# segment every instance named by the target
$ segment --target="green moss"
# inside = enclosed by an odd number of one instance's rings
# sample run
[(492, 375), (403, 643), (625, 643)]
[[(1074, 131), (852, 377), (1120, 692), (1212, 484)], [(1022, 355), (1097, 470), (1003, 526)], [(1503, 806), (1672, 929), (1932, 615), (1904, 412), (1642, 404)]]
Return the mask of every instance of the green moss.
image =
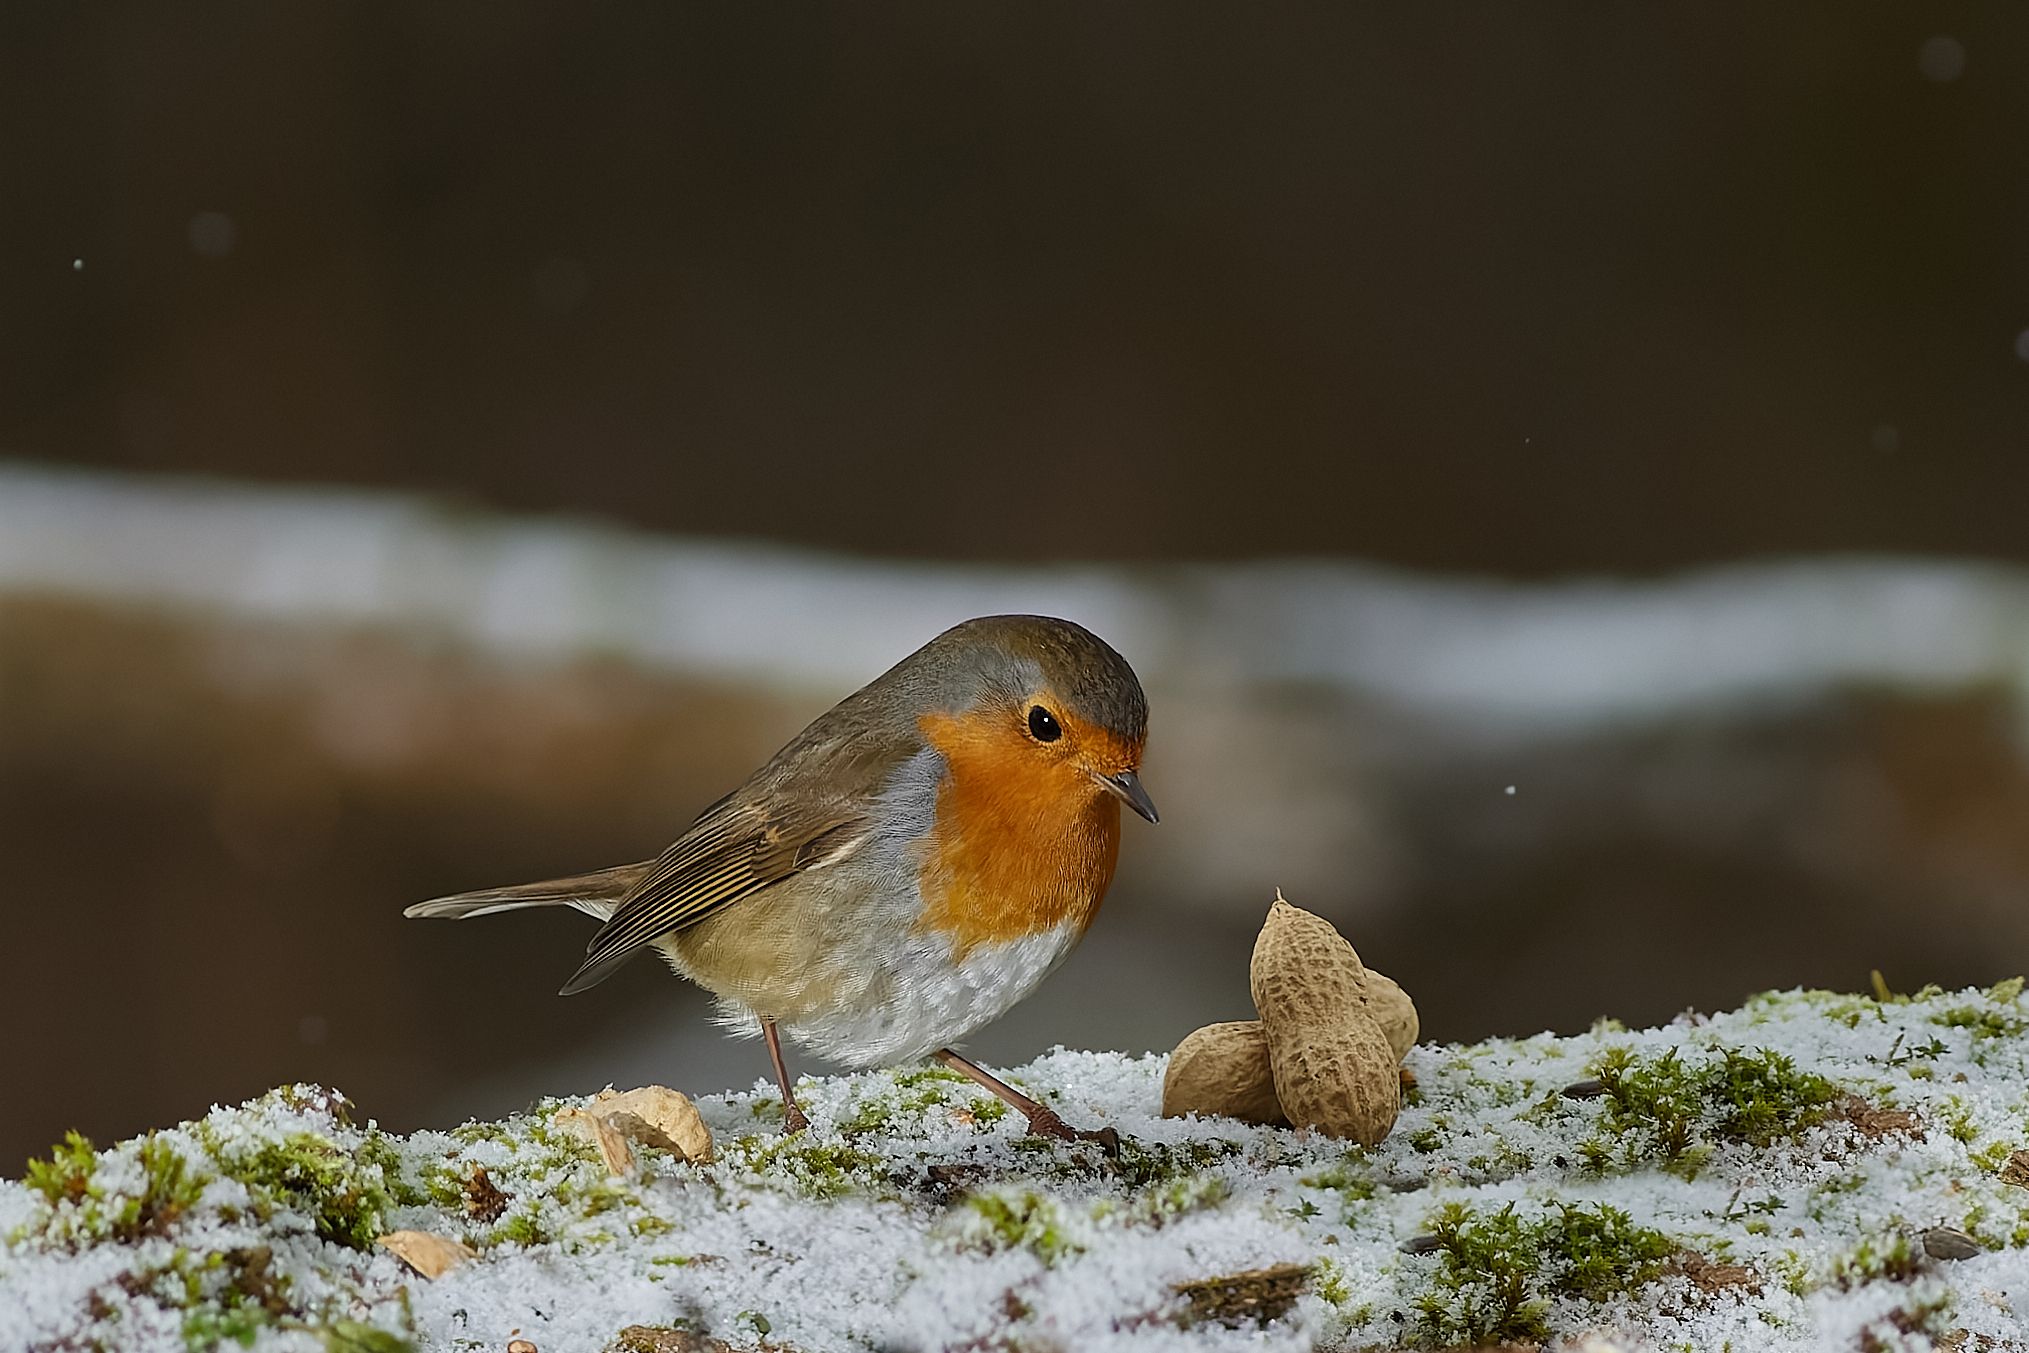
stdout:
[(982, 1221), (985, 1244), (990, 1250), (1026, 1249), (1047, 1265), (1055, 1263), (1067, 1255), (1079, 1252), (1083, 1248), (1065, 1235), (1062, 1212), (1056, 1202), (1033, 1191), (1016, 1192), (985, 1192), (968, 1195), (963, 1204)]
[(1921, 1265), (1906, 1233), (1897, 1230), (1865, 1239), (1837, 1260), (1833, 1268), (1833, 1279), (1843, 1288), (1876, 1279), (1905, 1280), (1915, 1275)]
[(1932, 1121), (1941, 1125), (1952, 1139), (1969, 1146), (1978, 1136), (1971, 1108), (1962, 1097), (1952, 1094), (1933, 1107), (1931, 1114)]
[(1931, 1016), (1931, 1022), (1942, 1027), (1968, 1029), (1976, 1045), (1983, 1041), (2018, 1037), (2029, 1029), (2029, 1020), (2018, 1014), (1974, 1004), (1949, 1007)]
[(494, 1227), (488, 1238), (488, 1244), (511, 1244), (530, 1247), (546, 1244), (551, 1238), (551, 1232), (533, 1204), (522, 1207), (508, 1214)]
[(1445, 1346), (1546, 1339), (1545, 1313), (1553, 1296), (1603, 1303), (1625, 1294), (1658, 1276), (1666, 1259), (1680, 1247), (1660, 1232), (1634, 1224), (1628, 1214), (1604, 1205), (1560, 1205), (1531, 1222), (1518, 1216), (1512, 1204), (1492, 1214), (1477, 1213), (1464, 1204), (1448, 1204), (1426, 1222), (1438, 1260), (1431, 1287), (1414, 1302), (1422, 1335)]
[(384, 1153), (350, 1151), (318, 1133), (302, 1131), (247, 1147), (222, 1142), (215, 1134), (200, 1132), (200, 1138), (222, 1174), (242, 1181), (260, 1204), (308, 1213), (319, 1238), (357, 1250), (367, 1250), (385, 1229), (385, 1215), (396, 1204), (383, 1173)]
[(349, 1128), (355, 1125), (356, 1105), (344, 1094), (330, 1087), (312, 1083), (300, 1083), (278, 1088), (252, 1102), (249, 1107), (259, 1110), (275, 1103), (301, 1114), (325, 1117), (338, 1127)]
[(1318, 1297), (1333, 1307), (1344, 1307), (1351, 1299), (1350, 1285), (1343, 1268), (1330, 1258), (1318, 1260), (1312, 1271), (1312, 1289)]
[(960, 1074), (941, 1067), (920, 1067), (894, 1073), (886, 1085), (863, 1096), (855, 1105), (853, 1114), (839, 1123), (840, 1131), (849, 1136), (874, 1135), (895, 1135), (900, 1124), (938, 1106), (963, 1108), (978, 1126), (989, 1126), (1002, 1120), (1009, 1106)]
[(88, 1196), (98, 1163), (97, 1153), (91, 1142), (73, 1129), (65, 1135), (64, 1141), (53, 1147), (49, 1160), (32, 1159), (28, 1162), (23, 1181), (28, 1187), (42, 1194), (51, 1206), (66, 1202), (81, 1202)]
[(1839, 1091), (1826, 1077), (1799, 1069), (1790, 1057), (1767, 1050), (1739, 1051), (1727, 1048), (1720, 1061), (1709, 1068), (1703, 1089), (1718, 1107), (1717, 1134), (1724, 1139), (1764, 1148), (1823, 1120), (1826, 1108), (1839, 1097)]
[(1120, 1204), (1105, 1198), (1094, 1204), (1091, 1214), (1095, 1219), (1105, 1216), (1118, 1216), (1130, 1222), (1158, 1227), (1173, 1219), (1216, 1206), (1230, 1196), (1230, 1183), (1221, 1177), (1202, 1175), (1175, 1179), (1147, 1187)]
[(1604, 1087), (1605, 1122), (1612, 1135), (1626, 1144), (1630, 1165), (1645, 1157), (1658, 1157), (1666, 1164), (1677, 1162), (1689, 1148), (1704, 1105), (1697, 1078), (1684, 1064), (1674, 1048), (1656, 1059), (1643, 1059), (1625, 1046), (1607, 1049), (1588, 1068)]
[(299, 1315), (288, 1298), (289, 1280), (270, 1271), (271, 1252), (266, 1247), (202, 1253), (179, 1247), (164, 1260), (124, 1272), (116, 1281), (126, 1295), (182, 1316), (180, 1332), (185, 1345), (193, 1351), (218, 1349), (228, 1344), (250, 1346), (262, 1330), (294, 1321)]
[(893, 1191), (886, 1162), (877, 1154), (846, 1143), (808, 1140), (808, 1133), (790, 1137), (741, 1137), (725, 1150), (727, 1159), (804, 1197), (823, 1200), (859, 1192), (884, 1194)]
[(1604, 1087), (1601, 1099), (1605, 1134), (1579, 1146), (1581, 1162), (1598, 1172), (1616, 1163), (1628, 1169), (1651, 1160), (1687, 1178), (1695, 1177), (1716, 1143), (1744, 1143), (1763, 1148), (1793, 1137), (1824, 1118), (1830, 1104), (1839, 1097), (1839, 1089), (1823, 1076), (1800, 1070), (1788, 1056), (1770, 1051), (1725, 1049), (1715, 1058), (1688, 1064), (1675, 1049), (1646, 1060), (1625, 1046), (1603, 1052), (1588, 1068)]
[(1313, 1175), (1303, 1177), (1298, 1181), (1306, 1187), (1330, 1190), (1337, 1193), (1348, 1203), (1366, 1201), (1374, 1198), (1378, 1187), (1364, 1152), (1356, 1149), (1349, 1151), (1336, 1163)]
[(1998, 1174), (2007, 1164), (2018, 1148), (2016, 1144), (2003, 1139), (1994, 1141), (1985, 1147), (1968, 1153), (1968, 1160), (1982, 1171)]
[(86, 1138), (73, 1131), (51, 1151), (50, 1159), (29, 1161), (23, 1183), (42, 1196), (48, 1206), (39, 1220), (25, 1225), (19, 1234), (66, 1245), (106, 1241), (126, 1243), (165, 1233), (197, 1203), (210, 1176), (194, 1170), (182, 1153), (156, 1133), (140, 1138), (133, 1151), (142, 1176), (138, 1192), (129, 1185), (110, 1186), (105, 1182), (104, 1159)]
[(1665, 1261), (1679, 1248), (1659, 1231), (1635, 1225), (1627, 1214), (1609, 1206), (1559, 1205), (1557, 1214), (1544, 1229), (1543, 1237), (1553, 1275), (1554, 1288), (1561, 1294), (1604, 1302), (1630, 1291), (1658, 1276)]
[(1427, 1125), (1410, 1134), (1406, 1139), (1410, 1147), (1419, 1154), (1431, 1154), (1441, 1149), (1445, 1140), (1445, 1130), (1448, 1126), (1448, 1121), (1441, 1115), (1435, 1115)]
[(1510, 1341), (1542, 1341), (1549, 1333), (1544, 1319), (1548, 1301), (1533, 1291), (1537, 1270), (1537, 1250), (1528, 1227), (1509, 1206), (1489, 1216), (1479, 1215), (1463, 1204), (1449, 1204), (1428, 1220), (1428, 1230), (1437, 1243), (1437, 1268), (1431, 1289), (1415, 1297), (1416, 1333), (1439, 1346), (1472, 1346)]
[(1240, 1150), (1239, 1144), (1228, 1140), (1189, 1141), (1167, 1144), (1144, 1142), (1123, 1136), (1111, 1167), (1122, 1186), (1132, 1191), (1169, 1184), (1195, 1176), (1222, 1160), (1229, 1158)]

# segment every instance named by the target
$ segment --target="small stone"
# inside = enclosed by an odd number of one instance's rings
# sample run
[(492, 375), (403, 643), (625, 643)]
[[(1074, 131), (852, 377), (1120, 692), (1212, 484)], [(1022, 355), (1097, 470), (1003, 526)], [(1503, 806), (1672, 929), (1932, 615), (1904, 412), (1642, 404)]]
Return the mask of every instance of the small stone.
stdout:
[(538, 1353), (537, 1346), (530, 1341), (518, 1338), (510, 1340), (506, 1347), (506, 1353)]
[(1445, 1243), (1441, 1237), (1431, 1234), (1418, 1234), (1403, 1242), (1400, 1247), (1402, 1253), (1416, 1255), (1431, 1253), (1444, 1248)]
[(1922, 1243), (1925, 1251), (1931, 1258), (1943, 1261), (1963, 1260), (1974, 1257), (1984, 1252), (1984, 1248), (1971, 1236), (1960, 1229), (1949, 1227), (1934, 1227), (1922, 1232)]
[(1566, 1086), (1559, 1092), (1563, 1097), (1575, 1099), (1587, 1099), (1599, 1097), (1606, 1093), (1607, 1087), (1601, 1079), (1587, 1079)]

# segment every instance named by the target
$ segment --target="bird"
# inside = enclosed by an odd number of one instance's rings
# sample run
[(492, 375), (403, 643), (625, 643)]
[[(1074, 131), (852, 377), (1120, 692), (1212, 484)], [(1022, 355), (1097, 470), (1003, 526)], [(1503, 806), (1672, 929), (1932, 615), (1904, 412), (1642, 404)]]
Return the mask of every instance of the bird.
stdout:
[(708, 807), (657, 857), (557, 879), (446, 896), (407, 907), (405, 916), (462, 919), (529, 907), (568, 906), (602, 921), (560, 995), (586, 992), (646, 948), (714, 997), (717, 1020), (735, 1035), (763, 1037), (782, 1099), (785, 1133), (807, 1129), (782, 1053), (782, 1037), (822, 1059), (855, 1070), (935, 1060), (980, 1084), (1026, 1116), (1030, 1133), (1068, 1140), (1106, 1136), (1072, 1129), (1055, 1111), (958, 1054), (955, 1046), (1030, 995), (1072, 951), (1096, 916), (1116, 869), (1123, 804), (1153, 825), (1160, 817), (1139, 776), (1149, 722), (1145, 693), (1128, 660), (1086, 627), (1041, 615), (993, 615), (971, 619), (946, 630), (813, 721), (741, 784)]

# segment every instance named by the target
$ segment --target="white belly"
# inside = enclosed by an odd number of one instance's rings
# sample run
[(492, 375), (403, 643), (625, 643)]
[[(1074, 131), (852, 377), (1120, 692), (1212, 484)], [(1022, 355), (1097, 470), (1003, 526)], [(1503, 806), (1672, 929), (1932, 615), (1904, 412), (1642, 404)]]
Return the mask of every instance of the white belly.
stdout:
[[(782, 1022), (780, 1030), (796, 1044), (825, 1059), (859, 1068), (916, 1061), (977, 1031), (1031, 993), (1071, 951), (1083, 929), (1068, 922), (1052, 930), (1013, 941), (977, 944), (955, 962), (951, 938), (935, 933), (912, 936), (900, 950), (884, 957), (859, 999), (835, 1010)], [(721, 1007), (726, 1020), (747, 1032), (756, 1028), (752, 1013), (728, 1002)]]

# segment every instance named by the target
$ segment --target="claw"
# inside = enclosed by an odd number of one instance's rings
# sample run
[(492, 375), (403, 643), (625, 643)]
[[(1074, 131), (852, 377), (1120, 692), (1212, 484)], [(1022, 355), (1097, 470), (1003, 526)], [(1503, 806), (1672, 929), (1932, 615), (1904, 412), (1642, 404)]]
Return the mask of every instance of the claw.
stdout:
[(1083, 1130), (1071, 1128), (1054, 1110), (1040, 1105), (1037, 1111), (1029, 1115), (1029, 1134), (1070, 1142), (1089, 1142), (1097, 1144), (1109, 1158), (1117, 1158), (1120, 1151), (1120, 1137), (1116, 1128), (1109, 1126), (1096, 1130)]

